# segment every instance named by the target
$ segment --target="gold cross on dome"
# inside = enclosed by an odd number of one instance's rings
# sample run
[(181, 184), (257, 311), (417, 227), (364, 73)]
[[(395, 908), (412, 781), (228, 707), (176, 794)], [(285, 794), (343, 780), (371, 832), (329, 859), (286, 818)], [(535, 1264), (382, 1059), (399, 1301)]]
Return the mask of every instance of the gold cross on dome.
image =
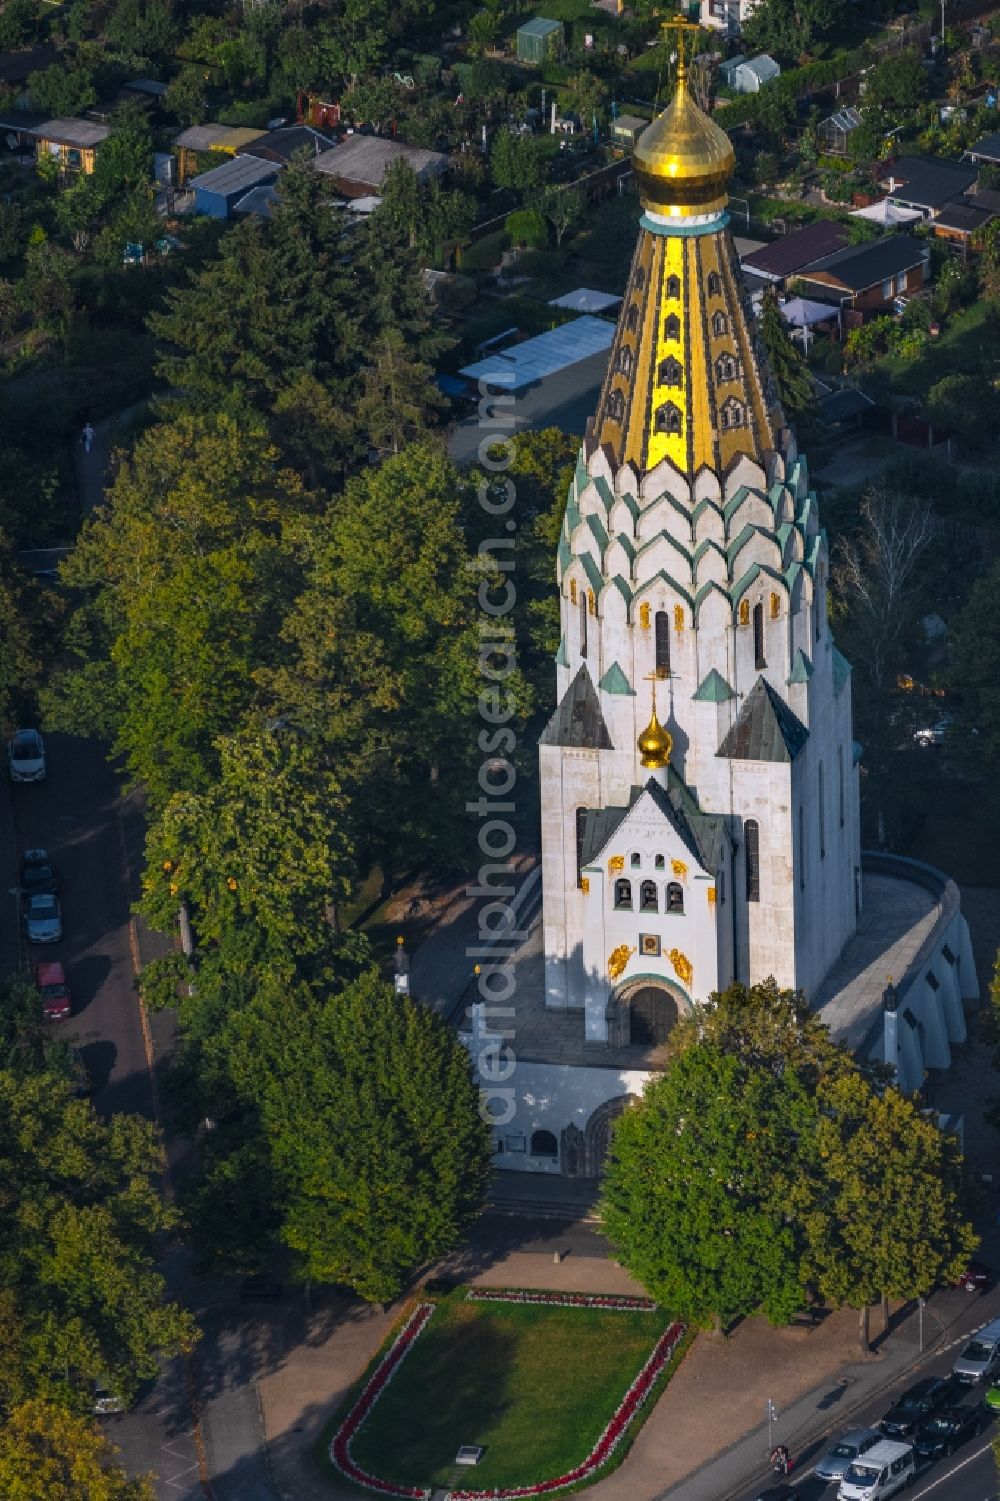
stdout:
[(671, 19), (661, 21), (661, 30), (666, 42), (669, 33), (673, 32), (677, 33), (677, 44), (678, 76), (684, 77), (686, 70), (685, 38), (691, 38), (691, 50), (693, 51), (695, 40), (701, 29), (698, 23), (692, 22), (679, 15), (675, 14)]
[(656, 673), (652, 673), (644, 675), (643, 680), (652, 682), (652, 707), (654, 715), (656, 714), (656, 682), (658, 681)]

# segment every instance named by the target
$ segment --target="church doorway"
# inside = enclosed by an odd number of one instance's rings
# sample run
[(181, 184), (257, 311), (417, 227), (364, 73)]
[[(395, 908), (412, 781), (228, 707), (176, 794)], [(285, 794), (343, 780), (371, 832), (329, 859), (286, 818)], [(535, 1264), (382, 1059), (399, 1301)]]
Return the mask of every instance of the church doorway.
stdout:
[(631, 1044), (643, 1046), (658, 1046), (666, 1040), (678, 1020), (678, 1010), (674, 998), (663, 987), (650, 983), (644, 983), (632, 990), (622, 1001), (628, 1006), (629, 1020), (629, 1040)]

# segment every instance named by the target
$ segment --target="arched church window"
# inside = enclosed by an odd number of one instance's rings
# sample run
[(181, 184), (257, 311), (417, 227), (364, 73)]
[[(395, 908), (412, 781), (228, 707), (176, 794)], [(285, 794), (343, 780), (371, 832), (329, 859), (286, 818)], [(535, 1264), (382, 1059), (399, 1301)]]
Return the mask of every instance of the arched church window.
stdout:
[(669, 298), (679, 298), (681, 294), (681, 289), (680, 278), (675, 274), (669, 276), (666, 281), (666, 296)]
[(639, 319), (639, 305), (634, 303), (629, 307), (626, 319), (626, 327), (628, 331), (633, 333), (637, 330)]
[(656, 612), (655, 623), (655, 669), (657, 678), (665, 678), (669, 676), (670, 670), (670, 645), (669, 616), (666, 611), (662, 610)]
[(680, 335), (680, 318), (675, 314), (669, 314), (664, 321), (664, 339), (670, 341), (679, 339)]
[(663, 854), (658, 854), (655, 856), (654, 865), (656, 870), (661, 870), (665, 869), (665, 858)]
[(666, 889), (666, 910), (668, 914), (683, 914), (684, 908), (684, 894), (682, 885), (677, 882), (669, 882)]
[(558, 1146), (556, 1138), (552, 1132), (545, 1130), (537, 1130), (532, 1133), (530, 1143), (530, 1154), (534, 1156), (554, 1158), (558, 1158)]
[(658, 912), (658, 894), (655, 882), (647, 880), (642, 882), (640, 889), (640, 912)]
[(584, 860), (584, 846), (587, 809), (581, 806), (576, 809), (575, 820), (576, 863), (577, 869), (577, 887), (582, 887), (583, 877), (582, 873)]
[(713, 334), (717, 336), (725, 336), (728, 332), (728, 320), (726, 314), (721, 311), (717, 311), (713, 314), (712, 321), (712, 326)]
[(764, 622), (764, 611), (762, 603), (757, 603), (753, 610), (753, 631), (755, 666), (758, 671), (767, 667), (765, 649)]
[(580, 590), (578, 607), (579, 613), (580, 652), (581, 658), (586, 658), (587, 654), (587, 602), (586, 591)]
[(756, 820), (746, 820), (744, 827), (744, 841), (746, 888), (746, 898), (748, 902), (760, 902), (759, 826)]
[(658, 374), (659, 384), (674, 387), (681, 387), (683, 370), (680, 362), (670, 355), (660, 363)]
[(682, 415), (680, 410), (672, 401), (657, 407), (655, 415), (655, 427), (657, 432), (670, 435), (677, 435), (681, 434)]
[(630, 857), (630, 867), (633, 869), (640, 869), (642, 861), (640, 853), (633, 852)]
[(718, 273), (714, 271), (709, 273), (707, 280), (707, 291), (710, 296), (714, 296), (721, 295), (722, 288), (721, 279)]
[(627, 345), (623, 345), (618, 351), (617, 366), (618, 370), (626, 377), (630, 376), (632, 370), (633, 360), (632, 350)]
[(742, 403), (734, 397), (730, 397), (723, 404), (721, 411), (721, 426), (723, 430), (739, 428), (745, 426), (745, 410)]
[(624, 412), (624, 396), (620, 389), (615, 389), (610, 392), (607, 403), (607, 412), (609, 419), (617, 422), (621, 422)]
[(727, 352), (718, 357), (715, 368), (717, 382), (722, 383), (734, 380), (737, 374), (736, 362), (733, 356)]
[(632, 910), (632, 888), (630, 880), (622, 878), (616, 880), (614, 889), (615, 897), (615, 908), (622, 910)]
[(645, 285), (646, 275), (645, 270), (642, 266), (636, 268), (635, 277), (635, 289), (642, 290)]

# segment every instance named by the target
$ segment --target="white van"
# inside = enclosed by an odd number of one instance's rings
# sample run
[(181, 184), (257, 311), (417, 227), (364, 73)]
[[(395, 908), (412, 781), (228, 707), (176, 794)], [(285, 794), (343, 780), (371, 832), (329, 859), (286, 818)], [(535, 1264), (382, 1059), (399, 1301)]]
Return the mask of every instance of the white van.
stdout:
[(993, 1320), (973, 1335), (954, 1364), (953, 1371), (956, 1378), (966, 1384), (975, 1384), (993, 1377), (1000, 1367), (1000, 1320)]
[(844, 1474), (837, 1493), (838, 1501), (883, 1501), (913, 1483), (915, 1475), (915, 1451), (909, 1443), (884, 1439), (853, 1461)]

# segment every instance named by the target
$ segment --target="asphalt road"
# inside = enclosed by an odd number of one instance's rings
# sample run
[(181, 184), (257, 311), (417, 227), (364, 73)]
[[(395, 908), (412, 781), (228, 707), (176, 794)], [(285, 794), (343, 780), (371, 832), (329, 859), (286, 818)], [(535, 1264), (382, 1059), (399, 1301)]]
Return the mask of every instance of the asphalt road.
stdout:
[[(100, 1115), (129, 1110), (153, 1119), (153, 1095), (133, 977), (123, 837), (117, 781), (98, 742), (51, 734), (46, 737), (48, 776), (42, 783), (25, 785), (6, 782), (3, 804), (2, 888), (9, 893), (0, 911), (0, 941), (5, 969), (31, 975), (37, 962), (49, 958), (63, 962), (73, 997), (73, 1015), (59, 1032), (77, 1043), (95, 1084), (93, 1103)], [(129, 1414), (106, 1420), (109, 1436), (122, 1452), (122, 1461), (132, 1474), (155, 1473), (161, 1501), (193, 1501), (200, 1496), (184, 1362), (174, 1362)], [(17, 882), (20, 850), (39, 846), (48, 849), (59, 878), (64, 934), (58, 945), (27, 945), (18, 920)]]
[[(991, 1441), (1000, 1429), (994, 1415), (984, 1408), (984, 1431), (957, 1450), (953, 1456), (919, 1467), (915, 1483), (904, 1495), (912, 1501), (927, 1497), (935, 1501), (1000, 1501), (1000, 1485)], [(923, 1376), (947, 1376), (968, 1334), (955, 1335), (945, 1350), (893, 1385), (889, 1392), (868, 1403), (848, 1420), (832, 1424), (826, 1439), (809, 1446), (803, 1454), (792, 1452), (793, 1473), (789, 1478), (795, 1487), (796, 1501), (835, 1501), (837, 1485), (823, 1483), (810, 1471), (842, 1431), (849, 1427), (876, 1426), (900, 1393)], [(967, 1298), (969, 1316), (960, 1326), (971, 1330), (997, 1314), (1000, 1298), (995, 1290), (974, 1300), (959, 1292), (938, 1293), (934, 1302), (953, 1303)], [(737, 1501), (756, 1501), (762, 1492), (760, 1483), (739, 1491)], [(974, 1404), (982, 1395), (982, 1388), (961, 1389), (959, 1400)]]

